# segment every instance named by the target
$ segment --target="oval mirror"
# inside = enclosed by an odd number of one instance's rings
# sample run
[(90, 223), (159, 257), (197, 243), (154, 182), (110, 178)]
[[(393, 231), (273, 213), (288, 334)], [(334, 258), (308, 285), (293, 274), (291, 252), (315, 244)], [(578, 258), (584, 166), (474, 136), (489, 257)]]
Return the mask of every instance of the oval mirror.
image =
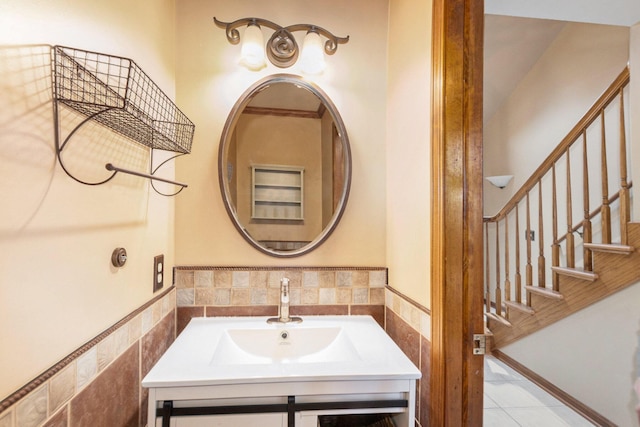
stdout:
[(341, 218), (349, 195), (351, 176), (351, 152), (344, 124), (335, 106), (324, 92), (314, 84), (293, 75), (279, 74), (270, 76), (252, 85), (235, 104), (225, 124), (220, 143), (218, 168), (220, 185), (226, 209), (237, 230), (249, 243), (262, 252), (276, 257), (293, 257), (307, 253), (322, 244), (333, 231)]

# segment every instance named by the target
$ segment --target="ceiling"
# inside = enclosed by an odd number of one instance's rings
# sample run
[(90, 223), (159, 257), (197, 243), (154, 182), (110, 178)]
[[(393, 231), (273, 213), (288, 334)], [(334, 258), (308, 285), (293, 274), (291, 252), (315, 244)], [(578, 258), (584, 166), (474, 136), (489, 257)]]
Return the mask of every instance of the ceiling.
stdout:
[(630, 27), (640, 22), (640, 1), (635, 0), (513, 0), (485, 0), (485, 14), (500, 15), (579, 22), (626, 26)]
[(503, 102), (516, 87), (521, 80), (538, 60), (565, 25), (565, 21), (559, 21), (492, 15), (485, 15), (484, 66), (484, 115), (485, 121), (492, 117)]
[(567, 21), (626, 26), (631, 26), (640, 22), (640, 0), (485, 0), (484, 81), (484, 114), (485, 122), (491, 117), (565, 26)]
[(267, 86), (253, 97), (248, 106), (252, 107), (289, 110), (293, 110), (311, 112), (317, 112), (322, 101), (313, 93), (305, 88), (289, 82), (279, 82)]

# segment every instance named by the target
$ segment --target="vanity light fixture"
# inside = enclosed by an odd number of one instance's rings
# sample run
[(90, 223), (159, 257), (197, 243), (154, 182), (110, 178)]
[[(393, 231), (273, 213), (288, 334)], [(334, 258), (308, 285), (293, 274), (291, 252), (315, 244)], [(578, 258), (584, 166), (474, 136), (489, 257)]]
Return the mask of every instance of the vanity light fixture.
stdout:
[(490, 176), (485, 178), (493, 185), (501, 189), (505, 188), (512, 179), (514, 175), (502, 175), (498, 176)]
[[(337, 49), (338, 44), (344, 44), (349, 41), (349, 37), (338, 37), (321, 27), (309, 24), (296, 24), (285, 27), (261, 18), (244, 18), (231, 22), (218, 21), (214, 16), (214, 21), (217, 26), (225, 30), (228, 41), (234, 45), (240, 43), (240, 33), (237, 28), (245, 27), (241, 52), (241, 62), (250, 69), (258, 70), (266, 66), (265, 54), (272, 64), (280, 68), (287, 68), (295, 64), (300, 55), (301, 69), (304, 73), (315, 74), (322, 72), (325, 67), (324, 54), (333, 55)], [(300, 51), (293, 33), (304, 30), (306, 34)], [(261, 27), (267, 27), (274, 31), (265, 46)], [(322, 37), (327, 38), (323, 45)]]
[(305, 37), (301, 54), (300, 61), (301, 70), (306, 73), (311, 74), (319, 74), (325, 69), (326, 65), (323, 50), (322, 40), (319, 33), (314, 29), (308, 32)]
[(244, 41), (241, 48), (241, 62), (250, 69), (258, 70), (265, 66), (265, 53), (263, 48), (264, 42), (262, 31), (259, 25), (252, 23), (246, 27), (244, 34)]

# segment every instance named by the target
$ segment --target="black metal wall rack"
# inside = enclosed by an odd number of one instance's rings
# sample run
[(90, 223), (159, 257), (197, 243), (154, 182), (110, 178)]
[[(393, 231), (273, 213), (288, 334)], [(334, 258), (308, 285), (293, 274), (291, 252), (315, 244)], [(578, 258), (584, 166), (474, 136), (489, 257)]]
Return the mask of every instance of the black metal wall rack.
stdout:
[[(177, 194), (188, 185), (186, 184), (154, 176), (157, 170), (167, 162), (182, 155), (190, 153), (195, 126), (176, 106), (170, 99), (131, 59), (73, 48), (61, 46), (52, 46), (52, 83), (54, 107), (55, 145), (57, 158), (64, 172), (78, 182), (88, 185), (99, 185), (108, 182), (120, 172), (150, 179), (155, 191), (162, 195), (171, 196)], [(132, 171), (106, 163), (105, 168), (113, 173), (107, 178), (97, 182), (87, 182), (76, 177), (65, 167), (62, 157), (62, 153), (68, 142), (81, 127), (90, 121), (94, 121), (118, 133), (151, 149), (150, 173)], [(62, 139), (61, 132), (60, 103), (82, 114), (85, 118)], [(174, 194), (164, 194), (157, 190), (153, 184), (154, 180), (176, 185), (180, 187)], [(177, 153), (155, 167), (153, 165), (153, 152), (158, 149)]]

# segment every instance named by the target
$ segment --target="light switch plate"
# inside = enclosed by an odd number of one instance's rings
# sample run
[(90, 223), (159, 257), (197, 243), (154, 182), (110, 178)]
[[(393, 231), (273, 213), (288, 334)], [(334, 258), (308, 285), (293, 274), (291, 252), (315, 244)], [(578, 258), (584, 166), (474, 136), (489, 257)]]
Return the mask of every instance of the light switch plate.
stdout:
[(153, 292), (157, 292), (158, 290), (162, 289), (163, 285), (164, 271), (165, 266), (164, 265), (164, 255), (159, 255), (154, 257)]

